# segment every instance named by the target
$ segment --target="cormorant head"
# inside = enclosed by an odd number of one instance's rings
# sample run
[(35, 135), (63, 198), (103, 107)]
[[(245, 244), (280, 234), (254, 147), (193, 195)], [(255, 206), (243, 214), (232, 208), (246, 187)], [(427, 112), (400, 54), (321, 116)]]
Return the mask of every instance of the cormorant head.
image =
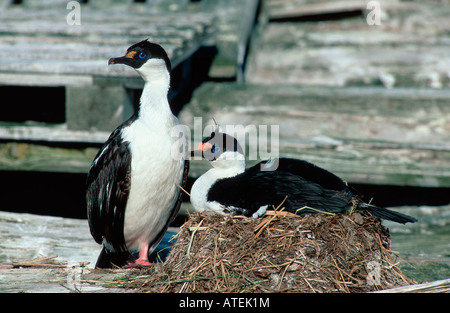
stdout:
[(206, 138), (198, 145), (198, 149), (191, 152), (191, 156), (201, 156), (212, 163), (210, 164), (215, 168), (230, 168), (237, 167), (241, 168), (243, 166), (245, 170), (245, 158), (244, 153), (236, 138), (217, 130), (212, 132), (210, 136)]
[(108, 65), (117, 64), (124, 64), (133, 68), (147, 81), (151, 76), (162, 72), (169, 73), (171, 69), (171, 64), (166, 52), (160, 45), (150, 42), (146, 39), (129, 47), (124, 56), (109, 59)]

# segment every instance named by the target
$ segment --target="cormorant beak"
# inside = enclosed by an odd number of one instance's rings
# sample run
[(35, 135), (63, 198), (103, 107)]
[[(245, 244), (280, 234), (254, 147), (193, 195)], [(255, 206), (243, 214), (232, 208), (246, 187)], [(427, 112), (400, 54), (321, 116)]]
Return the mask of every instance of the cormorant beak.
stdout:
[(201, 157), (211, 161), (215, 160), (215, 158), (214, 154), (210, 152), (212, 145), (208, 142), (204, 143), (199, 143), (197, 149), (198, 150), (195, 150), (191, 151), (191, 157)]
[(108, 65), (119, 64), (131, 65), (132, 61), (137, 53), (137, 52), (133, 50), (128, 52), (127, 52), (125, 56), (113, 58), (110, 58), (108, 62)]

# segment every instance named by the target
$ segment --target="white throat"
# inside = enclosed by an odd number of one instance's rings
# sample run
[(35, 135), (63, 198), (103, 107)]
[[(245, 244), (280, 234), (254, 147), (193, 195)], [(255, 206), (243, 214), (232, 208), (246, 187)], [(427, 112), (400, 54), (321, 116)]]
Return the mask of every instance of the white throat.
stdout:
[(150, 59), (139, 68), (135, 69), (139, 73), (146, 83), (151, 82), (159, 82), (167, 85), (167, 89), (170, 83), (170, 74), (167, 68), (165, 61), (161, 59)]
[(145, 84), (140, 101), (139, 117), (145, 120), (151, 121), (153, 123), (157, 119), (164, 117), (172, 117), (173, 115), (170, 108), (167, 97), (170, 84), (170, 75), (163, 60), (159, 59), (151, 59), (144, 64), (141, 68), (137, 69), (137, 72), (141, 75), (145, 82)]

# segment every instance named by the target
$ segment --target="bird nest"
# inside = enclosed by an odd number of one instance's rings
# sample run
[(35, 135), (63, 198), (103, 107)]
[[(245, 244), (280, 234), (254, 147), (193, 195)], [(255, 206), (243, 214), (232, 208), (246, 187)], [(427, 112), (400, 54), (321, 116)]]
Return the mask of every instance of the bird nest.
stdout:
[(391, 288), (415, 283), (403, 275), (391, 254), (389, 232), (378, 219), (358, 213), (325, 215), (319, 214), (303, 217), (281, 211), (268, 211), (264, 217), (259, 219), (218, 215), (193, 214), (186, 223), (182, 226), (166, 262), (157, 264), (135, 278), (128, 281), (130, 287), (152, 292), (363, 292)]

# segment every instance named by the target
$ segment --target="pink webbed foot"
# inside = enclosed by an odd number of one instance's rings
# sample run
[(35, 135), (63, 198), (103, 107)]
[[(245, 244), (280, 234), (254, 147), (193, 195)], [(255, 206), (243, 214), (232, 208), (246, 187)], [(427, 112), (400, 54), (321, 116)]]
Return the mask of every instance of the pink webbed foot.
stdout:
[(124, 266), (124, 268), (135, 268), (152, 266), (154, 264), (148, 261), (148, 247), (145, 248), (139, 251), (139, 256), (137, 260), (131, 261)]
[(125, 265), (124, 268), (136, 268), (152, 266), (154, 264), (146, 260), (137, 259), (135, 260), (130, 262)]

